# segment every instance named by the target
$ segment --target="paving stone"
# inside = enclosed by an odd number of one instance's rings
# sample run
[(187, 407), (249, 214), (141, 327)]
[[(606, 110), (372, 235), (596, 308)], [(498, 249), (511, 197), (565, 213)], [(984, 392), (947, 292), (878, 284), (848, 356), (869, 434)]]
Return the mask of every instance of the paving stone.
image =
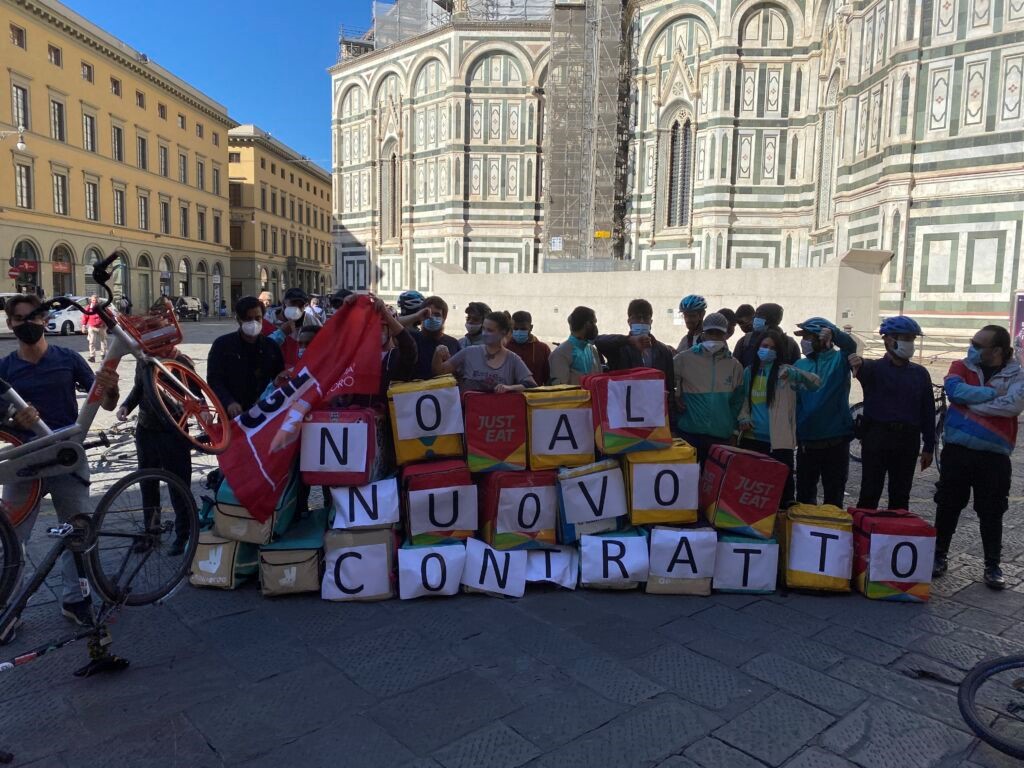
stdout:
[[(993, 747), (976, 739), (969, 756), (970, 762), (980, 768), (1020, 768), (1021, 761), (997, 750)], [(1024, 743), (1024, 724), (1016, 718), (1001, 717), (997, 720), (993, 720), (993, 726), (999, 734), (1013, 739), (1018, 743)], [(1017, 703), (1021, 702), (1019, 692), (1016, 698)]]
[[(947, 572), (945, 575), (933, 581), (930, 587), (931, 594), (949, 598), (958, 599), (961, 592), (967, 588), (977, 583), (977, 579), (963, 572)], [(969, 598), (967, 598), (965, 604), (969, 604)]]
[(750, 604), (742, 609), (740, 613), (757, 618), (793, 633), (808, 636), (816, 634), (828, 626), (827, 622), (791, 608), (783, 604), (762, 600)]
[(856, 631), (836, 626), (831, 626), (813, 638), (826, 646), (877, 664), (886, 665), (899, 658), (904, 653), (903, 649)]
[(123, 733), (86, 749), (72, 749), (61, 755), (67, 764), (80, 768), (134, 768), (141, 765), (160, 765), (169, 768), (213, 768), (224, 765), (221, 757), (213, 750), (199, 731), (182, 714), (174, 717), (158, 721), (152, 720), (143, 727)]
[(747, 675), (687, 649), (674, 646), (666, 646), (634, 662), (632, 667), (643, 675), (662, 684), (687, 700), (716, 711), (727, 717), (745, 709), (766, 696), (771, 691), (766, 686)]
[(958, 592), (954, 599), (968, 607), (980, 608), (1004, 615), (1015, 615), (1020, 616), (1024, 611), (1024, 594), (1013, 590), (1006, 590), (1000, 591), (992, 590), (980, 583), (975, 583)]
[(700, 768), (702, 767), (679, 755), (674, 755), (657, 764), (654, 768)]
[(956, 639), (961, 639), (965, 644), (983, 651), (990, 655), (1016, 655), (1024, 652), (1024, 643), (1019, 639), (1024, 636), (1024, 632), (1017, 633), (1014, 637), (1004, 637), (992, 634), (968, 627), (959, 627), (956, 634)]
[(341, 707), (335, 711), (335, 721), (312, 732), (295, 734), (293, 738), (279, 748), (238, 764), (248, 768), (284, 768), (288, 766), (301, 766), (305, 768), (337, 768), (340, 764), (347, 768), (376, 768), (402, 765), (413, 759), (414, 755), (376, 723), (364, 716), (348, 713)]
[(846, 610), (849, 602), (864, 599), (858, 595), (848, 594), (826, 594), (788, 593), (784, 594), (780, 592), (766, 597), (770, 601), (823, 620), (830, 620), (836, 615)]
[(619, 591), (614, 590), (581, 589), (577, 592), (585, 602), (594, 606), (601, 612), (621, 619), (626, 617), (635, 626), (654, 628), (661, 626), (679, 617), (691, 615), (708, 607), (705, 600), (699, 597), (690, 598), (673, 595), (650, 595), (638, 590)]
[(638, 706), (629, 712), (543, 756), (532, 764), (530, 768), (594, 768), (598, 766), (623, 766), (648, 765), (678, 753), (688, 745), (720, 725), (723, 721), (711, 712), (669, 694), (663, 694)]
[(522, 610), (527, 614), (553, 623), (563, 627), (578, 624), (585, 624), (595, 620), (602, 612), (608, 613), (593, 602), (586, 599), (579, 594), (583, 590), (571, 591), (559, 590), (531, 592), (528, 599), (522, 601)]
[(964, 733), (950, 729), (939, 722), (890, 702), (869, 701), (847, 716), (821, 736), (821, 745), (833, 751), (846, 754), (853, 762), (866, 768), (927, 768), (945, 760), (953, 760), (955, 756), (965, 757), (972, 740)]
[(834, 717), (800, 700), (782, 693), (776, 693), (735, 718), (726, 725), (713, 732), (715, 736), (728, 744), (773, 766), (780, 765), (822, 731), (834, 722)]
[(474, 673), (494, 684), (521, 705), (547, 690), (560, 690), (575, 686), (575, 682), (559, 668), (532, 656), (501, 637), (488, 632), (483, 632), (451, 646), (451, 651), (460, 661), (460, 666), (466, 671)]
[(813, 746), (802, 751), (785, 764), (784, 768), (853, 768), (854, 764), (839, 756)]
[(1017, 623), (1012, 617), (976, 608), (966, 608), (956, 616), (956, 621), (959, 626), (973, 629), (993, 635), (999, 635), (1013, 628), (1017, 628)]
[(490, 768), (516, 768), (537, 756), (539, 752), (537, 746), (524, 739), (506, 725), (494, 723), (458, 740), (434, 753), (434, 759), (446, 768), (479, 768), (484, 765)]
[(433, 751), (504, 716), (517, 709), (516, 703), (496, 686), (474, 674), (463, 672), (431, 683), (381, 702), (367, 711), (368, 715), (398, 740), (418, 754)]
[(822, 643), (815, 639), (808, 638), (782, 630), (778, 630), (770, 637), (765, 649), (817, 670), (825, 670), (845, 659), (845, 654), (839, 650)]
[(719, 768), (724, 765), (730, 768), (763, 768), (764, 764), (714, 738), (709, 737), (701, 740), (692, 745), (685, 750), (684, 755), (696, 764), (705, 768)]
[(743, 640), (753, 642), (762, 641), (777, 629), (777, 626), (753, 616), (723, 606), (716, 601), (716, 605), (698, 614), (697, 621), (702, 624), (707, 624), (721, 631)]
[(819, 672), (772, 653), (767, 653), (745, 664), (741, 670), (779, 689), (784, 691), (834, 715), (842, 715), (852, 710), (865, 699), (865, 694), (856, 688), (840, 682)]
[[(47, 758), (63, 752), (72, 752), (80, 745), (90, 741), (90, 732), (79, 719), (66, 698), (25, 696), (0, 702), (0, 722), (3, 726), (0, 736), (0, 749), (13, 753), (21, 764), (40, 760), (45, 764)], [(93, 741), (101, 740), (103, 736), (93, 735)], [(17, 675), (17, 670), (4, 675)], [(40, 738), (40, 734), (45, 734), (45, 738)]]
[(631, 612), (621, 616), (612, 616), (572, 627), (572, 632), (606, 653), (621, 658), (633, 658), (646, 653), (668, 642), (666, 638), (654, 631), (634, 621)]
[(358, 642), (339, 638), (332, 649), (323, 651), (327, 658), (367, 691), (384, 697), (408, 690), (459, 671), (459, 662), (453, 655), (439, 645), (410, 630), (387, 628), (359, 636)]
[(936, 616), (929, 614), (924, 614), (914, 618), (909, 622), (911, 626), (922, 631), (935, 635), (947, 635), (957, 631), (958, 625), (952, 621)]
[(298, 626), (286, 626), (275, 620), (270, 620), (256, 610), (213, 619), (195, 627), (196, 632), (210, 646), (222, 652), (218, 655), (226, 663), (250, 679), (256, 679), (303, 666), (309, 663), (309, 651), (303, 645), (296, 632)]
[(664, 687), (635, 672), (617, 660), (596, 654), (581, 657), (570, 663), (565, 668), (566, 674), (612, 701), (633, 705), (665, 691)]
[(525, 738), (545, 749), (549, 749), (560, 746), (608, 722), (629, 709), (626, 705), (610, 701), (584, 686), (570, 681), (566, 685), (541, 688), (536, 689), (532, 698), (526, 698), (522, 707), (503, 718), (504, 722)]
[(738, 639), (713, 628), (708, 627), (700, 630), (694, 637), (685, 643), (687, 647), (703, 655), (717, 660), (729, 666), (738, 666), (759, 654), (762, 649), (758, 645)]

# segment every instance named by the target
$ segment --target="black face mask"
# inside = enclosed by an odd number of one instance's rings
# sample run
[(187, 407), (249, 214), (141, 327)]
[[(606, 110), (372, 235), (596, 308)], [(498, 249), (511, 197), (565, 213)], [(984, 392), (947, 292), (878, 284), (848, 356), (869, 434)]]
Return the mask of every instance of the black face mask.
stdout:
[(25, 322), (13, 329), (13, 332), (17, 339), (25, 344), (32, 345), (38, 342), (42, 337), (44, 333), (44, 326), (36, 323), (29, 322)]

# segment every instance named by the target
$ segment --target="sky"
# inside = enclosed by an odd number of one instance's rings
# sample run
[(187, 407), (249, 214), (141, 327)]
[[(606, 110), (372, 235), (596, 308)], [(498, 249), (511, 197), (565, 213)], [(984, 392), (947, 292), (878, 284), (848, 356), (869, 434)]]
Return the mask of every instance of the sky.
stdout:
[(175, 0), (171, 3), (144, 2), (128, 4), (106, 0), (62, 0), (69, 8), (143, 53), (164, 68), (227, 107), (229, 115), (238, 123), (253, 123), (329, 171), (330, 167), (330, 82), (326, 69), (336, 62), (339, 25), (366, 30), (371, 24), (371, 0), (249, 0)]

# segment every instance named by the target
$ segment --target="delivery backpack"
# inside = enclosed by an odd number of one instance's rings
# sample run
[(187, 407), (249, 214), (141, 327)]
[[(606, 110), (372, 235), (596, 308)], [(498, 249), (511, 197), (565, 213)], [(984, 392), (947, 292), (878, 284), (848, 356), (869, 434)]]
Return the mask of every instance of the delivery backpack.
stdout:
[(262, 522), (256, 520), (235, 496), (226, 479), (222, 481), (216, 492), (213, 530), (221, 537), (260, 545), (270, 543), (274, 536), (280, 535), (291, 523), (296, 510), (299, 485), (299, 472), (293, 470), (271, 517)]

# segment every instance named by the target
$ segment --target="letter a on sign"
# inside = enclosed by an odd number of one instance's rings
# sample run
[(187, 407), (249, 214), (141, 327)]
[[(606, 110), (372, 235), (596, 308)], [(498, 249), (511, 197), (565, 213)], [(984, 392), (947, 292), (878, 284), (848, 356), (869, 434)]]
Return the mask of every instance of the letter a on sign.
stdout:
[(871, 581), (884, 582), (931, 583), (931, 571), (935, 548), (935, 538), (884, 534), (874, 533), (871, 537), (868, 574)]
[(530, 449), (532, 455), (594, 455), (594, 438), (591, 408), (576, 408), (574, 409), (534, 409), (531, 414)]
[(398, 550), (399, 580), (399, 597), (404, 600), (427, 596), (450, 596), (458, 593), (466, 560), (466, 547), (460, 543), (433, 547), (403, 547)]
[(462, 584), (485, 592), (520, 598), (525, 594), (527, 561), (527, 554), (526, 550), (509, 551), (497, 550), (480, 541), (470, 538), (466, 544), (466, 564), (463, 572)]
[(461, 434), (463, 430), (462, 411), (458, 388), (454, 386), (417, 392), (396, 394), (393, 397), (398, 436), (400, 440), (416, 439), (454, 434)]
[(650, 563), (650, 572), (652, 576), (669, 578), (711, 578), (714, 572), (717, 544), (717, 536), (714, 530), (706, 529), (688, 529), (684, 530), (656, 527), (651, 534)]
[(641, 428), (659, 428), (667, 425), (665, 390), (664, 382), (660, 380), (631, 380), (608, 380), (607, 416), (609, 428), (614, 429)]

